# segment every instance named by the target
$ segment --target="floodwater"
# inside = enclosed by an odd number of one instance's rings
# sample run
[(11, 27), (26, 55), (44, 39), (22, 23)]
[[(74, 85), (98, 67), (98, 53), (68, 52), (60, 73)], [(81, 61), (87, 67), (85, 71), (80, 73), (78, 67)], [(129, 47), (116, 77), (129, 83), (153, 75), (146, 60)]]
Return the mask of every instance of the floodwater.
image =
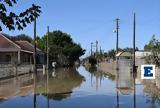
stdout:
[(139, 71), (135, 76), (131, 70), (130, 65), (131, 65), (129, 60), (122, 60), (118, 63), (119, 69), (116, 76), (112, 75), (109, 71), (104, 73), (99, 71), (95, 68), (85, 68), (83, 65), (78, 68), (67, 69), (57, 69), (54, 76), (51, 70), (47, 75), (44, 75), (40, 71), (36, 77), (32, 74), (28, 74), (13, 78), (10, 79), (0, 80), (0, 108), (160, 108), (160, 79), (156, 78), (155, 80), (141, 80)]

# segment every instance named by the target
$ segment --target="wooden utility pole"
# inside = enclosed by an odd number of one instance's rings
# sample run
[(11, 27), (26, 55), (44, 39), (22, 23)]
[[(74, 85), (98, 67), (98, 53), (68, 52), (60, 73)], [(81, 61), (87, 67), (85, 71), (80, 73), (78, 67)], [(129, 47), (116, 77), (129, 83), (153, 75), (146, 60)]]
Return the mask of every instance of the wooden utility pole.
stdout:
[(136, 24), (136, 16), (134, 12), (134, 14), (133, 27), (133, 72), (135, 72), (135, 36)]
[(98, 53), (98, 41), (96, 41), (96, 56)]
[(36, 54), (37, 56), (36, 45), (37, 41), (36, 40), (36, 16), (34, 16), (34, 51), (33, 55), (34, 61), (34, 73), (37, 74), (37, 70), (36, 61)]
[(91, 56), (93, 55), (92, 51), (93, 53), (92, 49), (93, 43), (91, 41)]
[(48, 41), (49, 35), (49, 26), (47, 26), (47, 71), (49, 68), (49, 41), (48, 43), (49, 39)]
[(99, 50), (101, 51), (99, 51), (101, 56), (102, 52), (101, 47), (101, 45)]
[(116, 21), (116, 33), (117, 33), (116, 37), (117, 35), (116, 40), (116, 54), (118, 54), (118, 50), (119, 46), (118, 48), (119, 41), (118, 43), (119, 39), (119, 20), (121, 19), (117, 18)]

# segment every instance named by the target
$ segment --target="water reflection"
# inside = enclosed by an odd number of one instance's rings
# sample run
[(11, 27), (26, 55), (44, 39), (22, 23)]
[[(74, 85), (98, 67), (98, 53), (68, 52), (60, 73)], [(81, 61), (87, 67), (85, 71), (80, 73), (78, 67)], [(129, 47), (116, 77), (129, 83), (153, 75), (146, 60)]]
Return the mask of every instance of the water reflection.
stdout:
[(3, 80), (0, 81), (0, 99), (1, 103), (15, 96), (28, 96), (32, 93), (34, 94), (33, 97), (34, 108), (36, 108), (37, 96), (40, 95), (44, 96), (48, 99), (51, 99), (59, 101), (70, 96), (71, 96), (72, 90), (77, 87), (79, 87), (84, 80), (84, 77), (79, 74), (75, 68), (71, 68), (73, 69), (57, 69), (56, 72), (56, 77), (52, 77), (52, 72), (47, 72), (48, 74), (44, 76), (43, 73), (40, 73), (36, 75), (32, 74), (28, 74), (14, 78)]
[[(156, 74), (157, 78), (156, 79), (148, 80), (150, 79), (144, 80), (142, 80), (140, 76), (141, 74), (141, 73), (140, 69), (142, 64), (144, 64), (144, 61), (138, 61), (137, 66), (138, 64), (138, 68), (136, 72), (133, 72), (131, 66), (131, 60), (119, 60), (118, 62), (118, 66), (119, 70), (117, 70), (116, 81), (116, 85), (117, 89), (116, 93), (117, 97), (116, 100), (117, 102), (116, 107), (118, 108), (123, 105), (120, 104), (120, 98), (124, 96), (123, 95), (131, 96), (133, 97), (132, 99), (133, 103), (132, 101), (133, 108), (136, 108), (138, 103), (137, 100), (139, 101), (141, 99), (138, 99), (143, 97), (143, 105), (140, 106), (145, 107), (144, 106), (151, 108), (155, 108), (160, 107), (159, 104), (160, 106), (160, 79), (158, 74), (159, 74), (158, 70), (156, 70)], [(138, 108), (140, 105), (138, 104)]]
[(147, 97), (146, 103), (152, 108), (156, 108), (157, 104), (160, 104), (160, 87), (159, 89), (160, 79), (158, 78), (154, 79), (156, 80), (143, 80), (144, 86), (144, 90), (143, 90), (145, 94), (148, 98)]
[(113, 81), (115, 80), (115, 75), (112, 75), (112, 74), (108, 72), (104, 72), (100, 70), (97, 69), (97, 67), (92, 66), (90, 67), (85, 67), (86, 69), (90, 74), (91, 87), (92, 85), (93, 87), (93, 78), (96, 78), (96, 89), (97, 91), (100, 86), (101, 88), (101, 84), (104, 79), (107, 78)]
[(132, 93), (133, 91), (133, 84), (134, 86), (133, 78), (133, 74), (131, 73), (134, 73), (130, 70), (132, 70), (131, 65), (131, 60), (126, 60), (128, 59), (124, 60), (126, 59), (122, 60), (119, 60), (118, 63), (117, 78), (117, 84), (118, 82), (117, 87), (118, 91), (120, 91), (120, 93), (124, 95), (128, 95)]
[(25, 96), (29, 94), (31, 91), (32, 93), (33, 84), (33, 80), (32, 75), (24, 75), (16, 78), (14, 78), (3, 80), (0, 81), (0, 100), (4, 100), (2, 99), (6, 100), (14, 96)]
[[(132, 95), (133, 97), (133, 108), (136, 108), (136, 85), (135, 87), (136, 83), (135, 85), (136, 72), (133, 72), (132, 67), (132, 60), (128, 59), (121, 59), (119, 60), (118, 60), (116, 64), (117, 64), (116, 77), (116, 96), (117, 94), (116, 99), (116, 108), (120, 108), (120, 94), (123, 95)], [(133, 92), (133, 96), (132, 94)]]
[(4, 80), (0, 80), (0, 107), (5, 108), (10, 108), (12, 104), (17, 108), (51, 108), (49, 107), (63, 108), (67, 107), (86, 108), (92, 107), (93, 108), (132, 108), (146, 108), (150, 107), (152, 108), (156, 108), (160, 107), (160, 80), (158, 77), (154, 80), (141, 80), (140, 75), (140, 69), (139, 71), (140, 63), (138, 69), (137, 74), (133, 74), (131, 67), (131, 60), (121, 60), (117, 62), (118, 68), (116, 75), (108, 72), (103, 72), (95, 67), (87, 67), (85, 68), (81, 66), (77, 71), (75, 68), (68, 69), (66, 68), (56, 69), (54, 77), (53, 76), (52, 71), (46, 72), (46, 74), (40, 73), (36, 75), (28, 74), (14, 78)]

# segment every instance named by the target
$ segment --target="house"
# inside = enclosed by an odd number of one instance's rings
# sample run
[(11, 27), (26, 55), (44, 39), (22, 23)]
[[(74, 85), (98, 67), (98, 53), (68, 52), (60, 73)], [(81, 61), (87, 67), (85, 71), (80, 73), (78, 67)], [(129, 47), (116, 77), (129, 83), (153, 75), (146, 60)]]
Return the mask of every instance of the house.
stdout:
[(122, 51), (123, 52), (118, 52), (120, 53), (116, 54), (116, 58), (117, 57), (120, 59), (131, 59), (132, 58), (132, 54), (130, 52)]
[(135, 54), (136, 58), (143, 58), (143, 57), (151, 55), (151, 52), (147, 51), (136, 51)]
[[(12, 41), (2, 34), (0, 34), (0, 64), (17, 64), (15, 65), (24, 64), (32, 64), (33, 62), (33, 58), (34, 46), (30, 43), (27, 41), (18, 41), (14, 42)], [(41, 50), (37, 48), (37, 59), (38, 63), (42, 63), (44, 60), (44, 54)]]

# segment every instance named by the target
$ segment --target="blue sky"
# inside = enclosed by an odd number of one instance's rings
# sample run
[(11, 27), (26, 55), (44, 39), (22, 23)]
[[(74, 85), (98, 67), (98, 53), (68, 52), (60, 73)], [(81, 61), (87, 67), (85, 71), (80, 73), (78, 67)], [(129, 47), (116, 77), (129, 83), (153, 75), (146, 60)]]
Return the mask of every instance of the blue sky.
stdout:
[[(136, 29), (136, 46), (143, 50), (143, 45), (148, 42), (154, 33), (160, 41), (160, 13), (159, 15), (160, 8), (159, 3), (160, 5), (160, 0), (18, 0), (18, 3), (14, 7), (10, 9), (18, 13), (22, 11), (31, 6), (32, 3), (38, 4), (42, 7), (42, 11), (41, 15), (38, 19), (37, 24), (37, 35), (42, 36), (46, 33), (48, 24), (50, 27), (50, 31), (57, 30), (61, 30), (70, 34), (74, 40), (76, 42), (81, 44), (83, 48), (87, 49), (87, 55), (89, 52), (91, 42), (99, 41), (99, 44), (105, 51), (110, 49), (115, 48), (116, 39), (116, 35), (113, 31), (116, 25), (114, 19), (120, 18), (119, 42), (119, 47), (123, 48), (126, 47), (132, 47), (133, 22), (133, 13), (136, 12), (136, 22), (137, 20)], [(26, 27), (23, 31), (9, 31), (5, 28), (3, 28), (3, 32), (7, 33), (11, 35), (15, 35), (24, 33), (33, 37), (33, 24)]]

